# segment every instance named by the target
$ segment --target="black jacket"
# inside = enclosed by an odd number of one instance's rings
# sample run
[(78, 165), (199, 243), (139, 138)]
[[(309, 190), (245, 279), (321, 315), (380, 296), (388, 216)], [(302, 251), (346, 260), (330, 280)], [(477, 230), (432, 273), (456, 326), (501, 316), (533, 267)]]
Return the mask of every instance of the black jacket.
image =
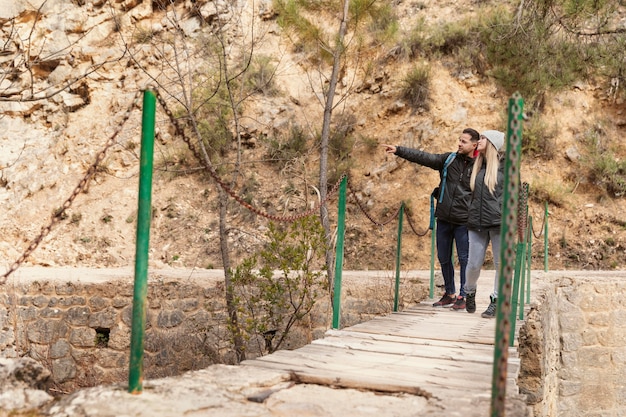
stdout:
[[(435, 215), (438, 219), (451, 223), (461, 225), (466, 224), (468, 217), (468, 211), (471, 195), (470, 185), (469, 183), (474, 159), (466, 155), (457, 154), (455, 158), (447, 168), (447, 178), (443, 198), (441, 202), (437, 198), (437, 204)], [(443, 177), (443, 170), (445, 162), (451, 153), (433, 154), (410, 148), (399, 146), (396, 149), (395, 155), (407, 160), (439, 171), (441, 179)]]
[(478, 231), (494, 229), (500, 228), (501, 223), (503, 196), (504, 174), (504, 162), (501, 158), (499, 165), (497, 180), (497, 184), (492, 195), (484, 182), (486, 166), (485, 161), (477, 174), (474, 190), (469, 208), (469, 215), (467, 225), (468, 229)]

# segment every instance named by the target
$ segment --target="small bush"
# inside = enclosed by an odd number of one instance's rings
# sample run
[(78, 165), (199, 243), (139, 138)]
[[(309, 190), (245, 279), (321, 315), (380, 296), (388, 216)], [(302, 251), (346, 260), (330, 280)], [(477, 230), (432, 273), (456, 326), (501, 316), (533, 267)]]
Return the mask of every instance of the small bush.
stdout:
[(142, 44), (150, 43), (150, 41), (154, 38), (155, 34), (153, 30), (146, 28), (139, 27), (135, 33), (134, 31), (133, 37), (133, 41), (134, 39), (135, 43)]
[(595, 128), (586, 133), (583, 143), (586, 145), (586, 155), (581, 160), (582, 164), (587, 170), (590, 182), (614, 197), (621, 197), (626, 195), (626, 161), (620, 160), (616, 158), (614, 152), (606, 146), (601, 125), (597, 124)]
[(427, 110), (429, 109), (430, 87), (430, 67), (426, 64), (416, 66), (409, 71), (403, 80), (402, 98), (406, 100), (412, 108), (416, 110), (420, 108)]
[(262, 55), (254, 57), (249, 70), (246, 74), (248, 86), (252, 92), (260, 93), (267, 96), (275, 96), (280, 92), (276, 85), (274, 78), (276, 71), (276, 66), (272, 61), (272, 57)]
[(302, 127), (298, 125), (291, 125), (289, 132), (282, 136), (267, 139), (267, 155), (270, 160), (278, 164), (281, 168), (291, 161), (306, 154), (308, 151), (307, 142), (307, 137), (306, 133)]
[(626, 161), (621, 161), (616, 158), (612, 152), (600, 154), (594, 154), (587, 160), (590, 165), (589, 170), (590, 180), (611, 195), (615, 197), (621, 197), (626, 195)]
[(369, 24), (367, 30), (372, 37), (374, 44), (385, 44), (395, 38), (399, 28), (398, 17), (391, 3), (383, 2), (372, 2), (368, 0), (363, 2), (367, 8), (367, 12), (371, 19)]
[(558, 133), (558, 128), (555, 124), (551, 126), (541, 117), (533, 117), (524, 123), (522, 138), (522, 151), (524, 155), (538, 156), (546, 160), (552, 160), (556, 154), (556, 137)]
[(566, 206), (569, 199), (569, 195), (571, 194), (571, 190), (560, 182), (556, 182), (544, 180), (534, 180), (529, 188), (529, 199), (538, 203), (543, 204), (546, 202), (553, 206), (562, 207)]
[(318, 218), (311, 216), (296, 221), (285, 227), (271, 223), (267, 234), (268, 242), (260, 252), (245, 259), (233, 272), (232, 287), (234, 300), (238, 307), (240, 332), (244, 334), (246, 339), (260, 344), (259, 350), (271, 353), (277, 350), (286, 341), (293, 326), (306, 320), (310, 320), (309, 315), (317, 299), (328, 290), (327, 281), (321, 271), (325, 249), (324, 231)]

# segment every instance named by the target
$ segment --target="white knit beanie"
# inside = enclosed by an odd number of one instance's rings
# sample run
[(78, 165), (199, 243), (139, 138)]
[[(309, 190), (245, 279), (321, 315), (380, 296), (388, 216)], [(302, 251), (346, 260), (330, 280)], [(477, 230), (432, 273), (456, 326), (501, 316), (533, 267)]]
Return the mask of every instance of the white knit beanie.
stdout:
[(481, 135), (485, 137), (493, 144), (497, 151), (501, 151), (500, 150), (504, 144), (504, 137), (505, 137), (504, 133), (496, 130), (489, 130), (482, 132)]

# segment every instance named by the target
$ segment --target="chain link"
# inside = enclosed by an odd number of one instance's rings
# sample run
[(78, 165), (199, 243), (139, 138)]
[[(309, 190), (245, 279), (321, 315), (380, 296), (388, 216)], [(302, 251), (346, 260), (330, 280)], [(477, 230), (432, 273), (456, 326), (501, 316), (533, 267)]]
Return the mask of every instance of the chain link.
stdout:
[(377, 221), (373, 217), (362, 205), (354, 190), (351, 186), (350, 182), (348, 180), (348, 187), (349, 191), (357, 206), (360, 210), (365, 216), (367, 218), (374, 224), (380, 227), (382, 227), (388, 224), (392, 221), (399, 216), (400, 211), (402, 207), (400, 206), (393, 216), (386, 220), (381, 222)]
[(98, 167), (104, 159), (109, 149), (116, 143), (116, 139), (123, 127), (130, 117), (134, 108), (138, 106), (139, 100), (143, 91), (138, 91), (125, 113), (122, 122), (118, 124), (115, 130), (102, 149), (96, 156), (95, 160), (86, 172), (85, 176), (83, 177), (73, 191), (60, 208), (54, 211), (50, 222), (47, 226), (43, 227), (39, 235), (33, 239), (28, 247), (22, 254), (0, 278), (0, 285), (3, 285), (11, 274), (17, 270), (36, 249), (40, 245), (42, 241), (51, 231), (54, 226), (63, 218), (65, 213), (72, 205), (77, 196), (86, 189), (89, 182), (97, 171)]
[(527, 205), (529, 189), (529, 184), (525, 182), (522, 185), (520, 192), (518, 206), (518, 237), (519, 241), (523, 241), (525, 238), (528, 225), (528, 205)]
[[(371, 214), (365, 209), (358, 198), (357, 194), (351, 186), (350, 182), (348, 180), (348, 187), (349, 191), (357, 206), (364, 215), (368, 219), (374, 224), (380, 227), (382, 227), (388, 224), (395, 219), (399, 217), (400, 211), (402, 208), (402, 204), (398, 209), (393, 216), (388, 219), (384, 221), (379, 221), (375, 220)], [(407, 221), (411, 229), (417, 236), (421, 237), (426, 235), (430, 229), (427, 228), (425, 232), (421, 233), (417, 232), (414, 226), (409, 214), (405, 209), (405, 213), (407, 214)]]
[(538, 236), (535, 232), (534, 224), (533, 224), (531, 229), (534, 237), (537, 239), (538, 239), (543, 235), (544, 231), (545, 224), (546, 222), (546, 217), (544, 213), (544, 216), (542, 220), (541, 229), (540, 227), (539, 232)]
[(185, 130), (178, 119), (173, 114), (164, 98), (157, 91), (156, 94), (158, 101), (175, 128), (175, 134), (181, 137), (195, 157), (204, 167), (213, 179), (221, 188), (225, 192), (230, 196), (238, 203), (253, 213), (271, 220), (282, 222), (293, 222), (316, 213), (322, 205), (326, 204), (330, 199), (338, 190), (342, 180), (348, 175), (343, 173), (340, 178), (327, 194), (324, 200), (320, 201), (312, 208), (298, 214), (290, 216), (279, 216), (270, 214), (251, 205), (233, 191), (219, 176), (212, 165), (202, 157), (199, 151), (185, 132)]
[(417, 232), (416, 228), (414, 227), (413, 222), (409, 213), (407, 211), (407, 217), (406, 215), (407, 221), (411, 229), (418, 237), (422, 237), (426, 235), (431, 229), (428, 226), (423, 233), (421, 233)]
[[(206, 161), (186, 133), (184, 128), (175, 116), (162, 96), (156, 88), (147, 87), (154, 92), (160, 105), (175, 128), (175, 134), (181, 137), (195, 157), (204, 167), (220, 187), (239, 204), (255, 214), (271, 220), (282, 222), (292, 222), (314, 214), (337, 193), (343, 178), (348, 178), (348, 185), (351, 195), (361, 212), (374, 224), (381, 227), (389, 223), (398, 217), (402, 206), (391, 217), (384, 221), (377, 221), (372, 216), (362, 205), (350, 184), (349, 177), (346, 173), (342, 174), (338, 180), (329, 191), (324, 200), (320, 201), (312, 208), (291, 216), (283, 216), (273, 215), (251, 205), (233, 191), (219, 176), (212, 165)], [(139, 90), (135, 96), (125, 113), (123, 118), (101, 151), (97, 154), (94, 162), (87, 170), (85, 175), (59, 209), (54, 211), (50, 223), (42, 229), (39, 235), (34, 239), (23, 253), (0, 278), (0, 285), (4, 284), (10, 275), (18, 269), (38, 247), (46, 236), (50, 233), (53, 227), (63, 218), (65, 213), (72, 205), (77, 196), (84, 191), (111, 147), (115, 144), (117, 137), (130, 117), (134, 108), (139, 108), (138, 102), (145, 90)], [(407, 214), (407, 220), (412, 231), (419, 236), (427, 235), (428, 229), (423, 233), (417, 232), (410, 217)]]

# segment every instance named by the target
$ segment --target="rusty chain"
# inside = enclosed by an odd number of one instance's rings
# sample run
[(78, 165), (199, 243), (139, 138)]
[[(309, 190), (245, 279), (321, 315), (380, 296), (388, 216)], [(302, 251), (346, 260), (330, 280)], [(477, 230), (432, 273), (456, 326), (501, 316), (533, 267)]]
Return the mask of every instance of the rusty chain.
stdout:
[(520, 191), (518, 205), (518, 237), (519, 241), (524, 241), (525, 239), (528, 223), (528, 207), (527, 205), (529, 189), (529, 183), (523, 182)]
[[(402, 206), (388, 219), (382, 222), (376, 221), (362, 205), (350, 183), (348, 175), (344, 173), (330, 190), (324, 200), (320, 201), (312, 208), (300, 213), (290, 216), (279, 216), (270, 214), (253, 206), (237, 195), (219, 176), (213, 167), (202, 156), (185, 132), (184, 128), (175, 116), (157, 89), (150, 88), (155, 94), (160, 105), (175, 128), (175, 134), (180, 136), (193, 154), (209, 173), (219, 186), (238, 203), (253, 213), (269, 219), (281, 222), (292, 222), (311, 215), (319, 210), (321, 206), (330, 200), (337, 192), (343, 179), (347, 177), (350, 192), (361, 212), (374, 224), (382, 227), (398, 217)], [(135, 107), (139, 108), (138, 103), (145, 90), (139, 90), (124, 114), (123, 118), (107, 141), (102, 149), (96, 156), (94, 161), (73, 191), (59, 209), (55, 210), (49, 224), (43, 227), (39, 235), (32, 240), (28, 247), (22, 254), (0, 278), (0, 285), (4, 284), (10, 275), (18, 269), (38, 247), (46, 236), (50, 233), (53, 227), (64, 217), (65, 213), (71, 206), (79, 194), (84, 191), (111, 147), (115, 144), (118, 136), (122, 129), (129, 119)], [(422, 233), (417, 232), (408, 214), (407, 220), (412, 231), (420, 237), (425, 235), (429, 229)]]
[(422, 237), (426, 235), (431, 229), (428, 226), (423, 233), (419, 233), (414, 226), (413, 222), (409, 213), (410, 212), (406, 212), (407, 216), (406, 216), (408, 224), (409, 224), (410, 228), (418, 237)]
[(530, 225), (532, 226), (531, 228), (533, 235), (536, 239), (539, 239), (543, 234), (546, 221), (546, 217), (545, 214), (542, 220), (541, 229), (540, 227), (539, 232), (538, 236), (535, 232), (534, 224)]
[(39, 235), (33, 239), (28, 247), (22, 254), (0, 278), (0, 285), (3, 285), (11, 274), (16, 271), (35, 250), (41, 243), (44, 238), (50, 233), (52, 229), (63, 217), (65, 213), (72, 205), (78, 195), (83, 192), (94, 175), (109, 149), (116, 143), (116, 139), (123, 127), (130, 117), (134, 108), (139, 106), (137, 105), (143, 91), (138, 91), (124, 114), (122, 122), (118, 124), (110, 138), (107, 141), (101, 151), (97, 154), (95, 159), (71, 194), (65, 201), (61, 207), (53, 212), (51, 220), (47, 226), (43, 227)]
[(233, 191), (219, 176), (212, 165), (202, 157), (199, 151), (188, 136), (180, 122), (174, 115), (168, 106), (164, 98), (156, 91), (158, 101), (175, 128), (176, 135), (181, 137), (195, 157), (205, 168), (216, 183), (230, 196), (243, 207), (256, 214), (271, 220), (282, 222), (292, 222), (311, 215), (319, 210), (337, 191), (343, 179), (348, 175), (344, 173), (322, 201), (318, 201), (314, 207), (301, 213), (290, 216), (279, 216), (270, 214), (251, 205)]
[[(382, 221), (377, 221), (363, 206), (352, 186), (350, 183), (350, 178), (348, 178), (348, 189), (354, 201), (359, 209), (367, 219), (373, 223), (377, 226), (382, 227), (390, 223), (397, 218), (400, 214), (400, 210), (402, 210), (402, 204), (395, 213), (386, 220)], [(427, 228), (425, 232), (421, 233), (417, 232), (411, 220), (411, 217), (407, 211), (405, 210), (407, 222), (408, 222), (411, 229), (416, 235), (421, 237), (426, 235), (430, 229)]]
[(400, 211), (401, 207), (395, 212), (393, 216), (392, 216), (386, 220), (380, 222), (374, 219), (372, 215), (363, 207), (360, 201), (351, 185), (348, 179), (348, 187), (350, 194), (354, 200), (357, 206), (360, 210), (365, 216), (367, 218), (374, 224), (380, 227), (384, 226), (392, 221), (399, 216)]

